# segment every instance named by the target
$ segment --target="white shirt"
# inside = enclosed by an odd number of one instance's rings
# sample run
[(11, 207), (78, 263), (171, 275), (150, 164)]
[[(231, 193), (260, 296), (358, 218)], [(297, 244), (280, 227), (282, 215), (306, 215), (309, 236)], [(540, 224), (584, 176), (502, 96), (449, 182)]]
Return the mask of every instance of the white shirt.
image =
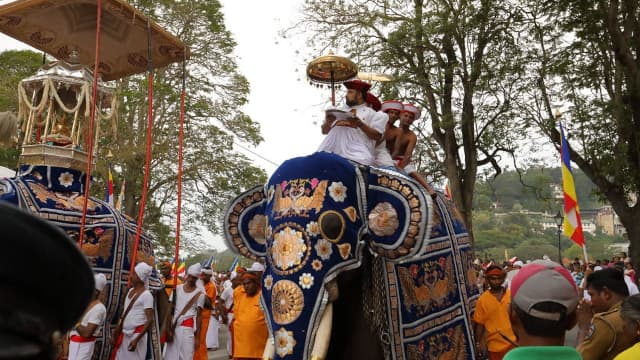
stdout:
[[(144, 324), (147, 320), (145, 309), (152, 309), (154, 302), (153, 297), (148, 290), (144, 290), (140, 296), (139, 296), (124, 320), (123, 325), (123, 331), (132, 333), (135, 329), (137, 327)], [(134, 289), (131, 289), (127, 294), (123, 310), (124, 312), (128, 307), (132, 299), (129, 297), (129, 293)]]
[[(106, 307), (100, 302), (99, 302), (89, 310), (84, 316), (80, 324), (81, 326), (85, 327), (91, 324), (97, 325), (97, 326), (92, 336), (96, 337), (99, 335), (101, 327), (103, 326), (106, 316)], [(71, 335), (80, 335), (76, 330), (71, 331)]]
[[(334, 123), (323, 141), (317, 150), (334, 153), (343, 157), (360, 163), (366, 165), (373, 165), (375, 159), (374, 150), (376, 145), (376, 141), (369, 138), (361, 129), (344, 126), (335, 126), (335, 121)], [(382, 134), (384, 134), (387, 118), (379, 115), (372, 109), (363, 104), (351, 107), (346, 106), (339, 109), (347, 112), (356, 109), (356, 116), (359, 118), (368, 126)]]
[(197, 308), (203, 308), (205, 296), (201, 289), (196, 287), (196, 289), (188, 293), (184, 291), (184, 284), (180, 284), (176, 289), (176, 310), (174, 314), (174, 322), (176, 321), (176, 317), (182, 312), (184, 308), (198, 292), (201, 294), (198, 298), (186, 312), (178, 319), (177, 324), (180, 325), (184, 320), (197, 316)]
[(230, 287), (225, 288), (222, 293), (221, 292), (220, 298), (224, 301), (225, 307), (228, 311), (233, 304), (233, 287), (229, 286)]

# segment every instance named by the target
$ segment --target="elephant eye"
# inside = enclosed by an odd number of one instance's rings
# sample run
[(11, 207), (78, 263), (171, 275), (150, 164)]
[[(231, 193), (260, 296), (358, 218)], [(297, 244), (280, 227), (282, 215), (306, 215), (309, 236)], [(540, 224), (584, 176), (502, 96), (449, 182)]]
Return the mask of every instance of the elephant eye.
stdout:
[(324, 238), (332, 242), (338, 242), (343, 236), (346, 225), (344, 217), (340, 213), (336, 211), (330, 210), (331, 211), (326, 211), (321, 214), (319, 219), (319, 223), (321, 234)]

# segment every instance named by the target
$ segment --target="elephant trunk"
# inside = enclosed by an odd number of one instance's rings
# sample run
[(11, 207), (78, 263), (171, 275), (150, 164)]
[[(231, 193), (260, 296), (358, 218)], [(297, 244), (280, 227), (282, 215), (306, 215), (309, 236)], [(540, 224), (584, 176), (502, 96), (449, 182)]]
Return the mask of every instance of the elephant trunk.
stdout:
[(331, 336), (332, 329), (333, 311), (333, 306), (332, 302), (329, 302), (326, 307), (320, 321), (313, 346), (312, 351), (312, 355), (311, 360), (324, 360), (328, 352)]

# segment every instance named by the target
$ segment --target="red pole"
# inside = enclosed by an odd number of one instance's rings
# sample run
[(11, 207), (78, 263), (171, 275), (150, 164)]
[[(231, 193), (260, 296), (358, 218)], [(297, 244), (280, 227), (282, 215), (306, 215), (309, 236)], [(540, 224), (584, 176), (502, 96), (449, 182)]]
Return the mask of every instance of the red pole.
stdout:
[[(147, 23), (148, 47), (148, 99), (147, 120), (146, 143), (146, 153), (144, 171), (144, 176), (138, 215), (134, 244), (134, 248), (132, 256), (130, 260), (130, 274), (133, 273), (137, 256), (143, 223), (150, 173), (150, 165), (152, 154), (152, 140), (153, 118), (153, 85), (154, 79), (152, 62), (151, 41), (151, 28), (150, 21), (148, 18)], [(128, 282), (129, 287), (132, 279), (129, 275)]]
[(92, 90), (91, 109), (87, 139), (85, 139), (87, 146), (87, 169), (85, 175), (84, 195), (83, 202), (83, 208), (79, 235), (78, 238), (78, 245), (81, 249), (83, 241), (86, 223), (86, 218), (88, 202), (90, 191), (93, 157), (94, 135), (95, 120), (97, 97), (97, 86), (100, 57), (100, 44), (102, 5), (102, 0), (97, 0), (96, 38), (95, 55)]

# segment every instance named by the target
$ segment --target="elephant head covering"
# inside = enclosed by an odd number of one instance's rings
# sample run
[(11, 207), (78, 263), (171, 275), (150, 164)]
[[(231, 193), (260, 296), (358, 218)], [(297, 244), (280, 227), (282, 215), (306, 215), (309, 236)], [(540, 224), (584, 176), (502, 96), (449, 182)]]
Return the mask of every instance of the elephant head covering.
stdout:
[(152, 272), (153, 268), (154, 267), (152, 267), (146, 263), (142, 262), (139, 262), (135, 267), (135, 271), (140, 280), (144, 282), (145, 286), (145, 288), (148, 288), (149, 284), (149, 278)]
[(101, 273), (100, 274), (96, 274), (94, 275), (95, 289), (100, 292), (103, 290), (107, 283), (107, 280), (105, 275)]
[(197, 263), (190, 266), (189, 267), (187, 271), (187, 275), (198, 277), (202, 271), (202, 268), (200, 264), (198, 263)]

